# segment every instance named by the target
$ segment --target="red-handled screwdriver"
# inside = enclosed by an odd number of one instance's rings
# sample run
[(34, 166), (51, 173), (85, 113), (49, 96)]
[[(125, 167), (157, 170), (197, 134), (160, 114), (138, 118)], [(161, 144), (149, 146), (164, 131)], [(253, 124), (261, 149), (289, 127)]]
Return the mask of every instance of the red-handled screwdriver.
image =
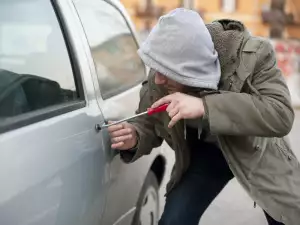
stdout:
[(150, 116), (154, 114), (166, 111), (166, 110), (168, 106), (168, 104), (164, 104), (160, 106), (155, 108), (148, 108), (147, 111), (137, 114), (131, 117), (126, 118), (112, 123), (110, 124), (106, 124), (102, 126), (102, 128), (106, 128), (110, 126), (118, 124), (132, 119), (138, 117), (142, 116), (147, 114), (148, 115)]

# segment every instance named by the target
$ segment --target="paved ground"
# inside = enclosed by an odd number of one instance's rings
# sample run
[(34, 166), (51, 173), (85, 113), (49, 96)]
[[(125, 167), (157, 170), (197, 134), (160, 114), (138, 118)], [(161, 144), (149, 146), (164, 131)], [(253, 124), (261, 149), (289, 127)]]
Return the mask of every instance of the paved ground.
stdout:
[[(259, 207), (254, 208), (253, 203), (246, 193), (240, 186), (234, 178), (225, 188), (211, 205), (205, 213), (200, 221), (199, 225), (215, 225), (219, 224), (230, 225), (267, 225), (263, 213)], [(300, 135), (300, 109), (296, 113), (296, 118), (293, 129), (290, 135), (291, 143), (295, 152), (300, 160), (300, 142), (299, 133)], [(174, 161), (174, 155), (166, 146), (163, 150), (167, 151), (170, 158), (173, 163)], [(167, 173), (169, 174), (172, 165), (167, 166)], [(161, 199), (161, 203), (162, 209), (164, 204), (164, 199)], [(162, 194), (166, 191), (162, 188), (161, 192)], [(165, 188), (166, 180), (163, 185)]]

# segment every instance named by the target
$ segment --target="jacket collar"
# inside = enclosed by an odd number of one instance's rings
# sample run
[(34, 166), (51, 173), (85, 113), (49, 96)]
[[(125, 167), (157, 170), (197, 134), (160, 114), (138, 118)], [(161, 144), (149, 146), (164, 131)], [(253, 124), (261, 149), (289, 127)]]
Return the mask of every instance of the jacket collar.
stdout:
[[(239, 57), (240, 50), (245, 40), (250, 35), (243, 24), (241, 22), (234, 20), (224, 19), (222, 20), (218, 20), (208, 24), (206, 26), (211, 35), (214, 45), (215, 49), (218, 53), (221, 69), (221, 78), (219, 86), (221, 85), (221, 83), (234, 73), (238, 67), (240, 62)], [(188, 91), (189, 94), (194, 93), (198, 93), (196, 94), (201, 96), (212, 93), (208, 90), (202, 90), (198, 88), (189, 88)]]
[(226, 68), (236, 62), (238, 58), (238, 54), (244, 38), (244, 34), (246, 31), (244, 26), (241, 22), (232, 20), (219, 20), (206, 25), (211, 35), (215, 48), (218, 53), (222, 72), (226, 72)]

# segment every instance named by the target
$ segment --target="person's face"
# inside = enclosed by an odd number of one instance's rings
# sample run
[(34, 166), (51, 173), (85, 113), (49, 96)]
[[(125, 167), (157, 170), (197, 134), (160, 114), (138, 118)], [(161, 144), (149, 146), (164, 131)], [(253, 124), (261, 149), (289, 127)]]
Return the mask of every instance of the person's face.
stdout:
[(171, 94), (177, 92), (184, 92), (184, 85), (181, 84), (175, 81), (168, 78), (162, 74), (158, 72), (156, 72), (155, 75), (155, 84), (164, 86), (170, 95)]

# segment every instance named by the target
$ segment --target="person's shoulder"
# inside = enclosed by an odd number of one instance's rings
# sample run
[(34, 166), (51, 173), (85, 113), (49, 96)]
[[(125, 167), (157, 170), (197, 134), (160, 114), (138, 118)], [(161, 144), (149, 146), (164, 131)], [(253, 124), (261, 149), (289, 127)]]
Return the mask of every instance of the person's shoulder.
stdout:
[(273, 45), (269, 39), (262, 37), (255, 36), (251, 36), (246, 42), (243, 47), (242, 51), (244, 54), (242, 56), (243, 60), (246, 65), (254, 65), (253, 69), (256, 71), (260, 69), (263, 65), (267, 66), (271, 66), (276, 60), (276, 56)]
[(244, 51), (242, 52), (260, 52), (263, 48), (264, 50), (268, 49), (272, 49), (273, 47), (269, 39), (263, 37), (255, 36), (250, 36), (248, 40), (246, 41), (242, 50)]

